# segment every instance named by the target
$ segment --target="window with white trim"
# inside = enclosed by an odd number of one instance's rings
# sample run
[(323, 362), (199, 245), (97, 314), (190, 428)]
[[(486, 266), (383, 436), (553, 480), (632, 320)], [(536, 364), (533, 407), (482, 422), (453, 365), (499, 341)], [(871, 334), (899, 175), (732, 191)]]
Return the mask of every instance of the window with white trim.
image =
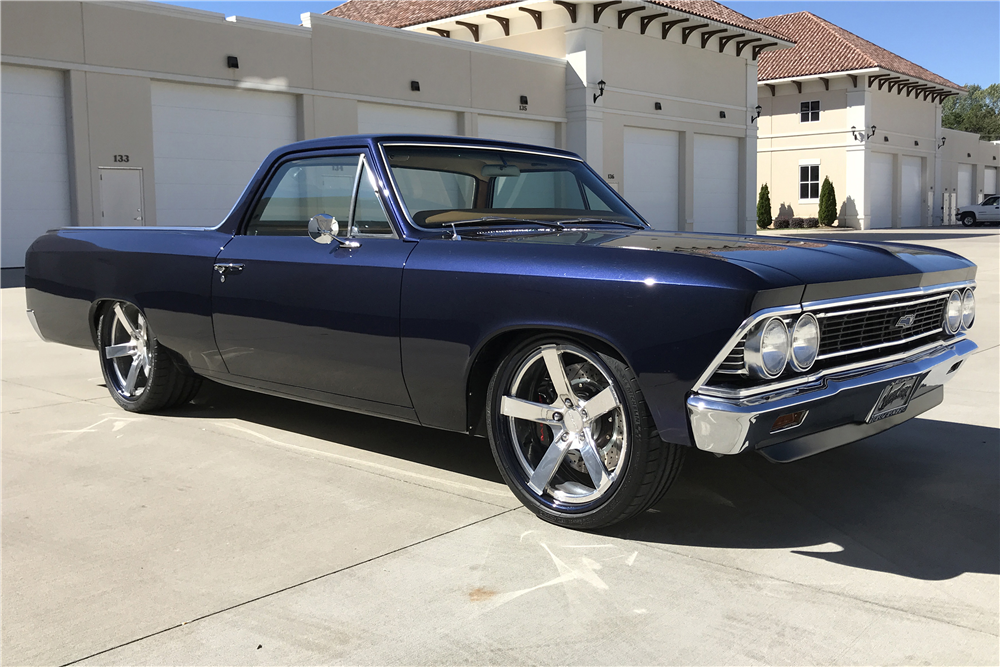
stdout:
[(799, 164), (799, 170), (800, 174), (799, 181), (799, 197), (800, 201), (815, 200), (819, 200), (820, 185), (819, 170), (820, 164)]
[(800, 122), (818, 122), (820, 118), (820, 101), (805, 101), (800, 103)]

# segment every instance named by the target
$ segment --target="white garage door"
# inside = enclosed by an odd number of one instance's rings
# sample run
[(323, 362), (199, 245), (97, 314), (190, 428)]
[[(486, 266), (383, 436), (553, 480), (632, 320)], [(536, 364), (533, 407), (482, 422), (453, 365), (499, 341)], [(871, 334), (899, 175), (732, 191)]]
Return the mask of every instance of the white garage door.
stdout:
[(2, 191), (0, 195), (2, 202), (2, 256), (0, 266), (7, 268), (24, 266), (24, 253), (35, 238), (49, 229), (70, 225), (69, 176), (64, 96), (64, 74), (60, 71), (2, 65), (0, 72), (2, 83), (2, 135), (0, 141), (2, 148)]
[(679, 136), (678, 132), (627, 127), (624, 130), (624, 197), (655, 229), (678, 230)]
[(161, 226), (215, 226), (224, 219), (263, 159), (273, 149), (296, 140), (296, 103), (293, 95), (160, 82), (152, 82), (152, 105), (156, 199), (156, 225)]
[(972, 165), (964, 164), (959, 164), (957, 174), (957, 205), (961, 207), (973, 205)]
[(556, 147), (556, 123), (485, 115), (480, 115), (478, 121), (478, 133), (480, 137), (498, 140), (532, 144), (548, 147)]
[(458, 117), (456, 112), (378, 104), (358, 103), (358, 123), (359, 133), (394, 133), (452, 135), (458, 135)]
[(888, 154), (873, 153), (870, 160), (871, 172), (869, 181), (870, 211), (871, 223), (869, 228), (886, 228), (892, 226), (893, 211), (892, 200), (892, 191), (893, 175), (892, 156)]
[(922, 166), (921, 159), (917, 157), (901, 157), (901, 226), (906, 227), (918, 227), (921, 223), (922, 200), (921, 195), (921, 178)]
[(738, 138), (696, 134), (694, 142), (694, 229), (698, 231), (735, 233), (739, 231), (738, 218)]
[(984, 171), (984, 196), (992, 195), (998, 193), (997, 188), (997, 167), (986, 167)]

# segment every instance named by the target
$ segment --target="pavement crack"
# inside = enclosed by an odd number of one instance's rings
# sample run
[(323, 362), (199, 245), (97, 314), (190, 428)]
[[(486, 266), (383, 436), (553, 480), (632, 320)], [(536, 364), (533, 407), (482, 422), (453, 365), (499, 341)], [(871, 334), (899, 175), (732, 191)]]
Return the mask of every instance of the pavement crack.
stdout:
[(521, 506), (505, 510), (411, 543), (372, 557), (307, 579), (255, 597), (162, 629), (93, 653), (63, 664), (59, 667), (68, 667), (110, 652), (212, 617), (222, 614), (309, 584), (379, 560), (488, 521), (521, 509)]

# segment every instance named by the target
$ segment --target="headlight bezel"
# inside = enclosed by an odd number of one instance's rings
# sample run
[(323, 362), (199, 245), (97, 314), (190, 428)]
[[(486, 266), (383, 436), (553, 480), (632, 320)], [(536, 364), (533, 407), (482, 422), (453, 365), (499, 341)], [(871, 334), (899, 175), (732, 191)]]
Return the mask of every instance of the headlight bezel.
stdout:
[[(961, 330), (969, 330), (974, 325), (976, 313), (976, 301), (974, 291), (971, 287), (965, 289), (962, 295), (962, 313)], [(971, 302), (971, 308), (967, 308), (967, 302)]]
[[(791, 337), (786, 323), (783, 318), (775, 316), (762, 321), (759, 325), (755, 326), (748, 334), (744, 350), (746, 366), (752, 377), (759, 379), (770, 380), (777, 378), (786, 370), (791, 352)], [(783, 358), (776, 372), (772, 372), (764, 362), (764, 351), (762, 345), (765, 335), (772, 326), (779, 326), (784, 335), (784, 353)]]
[[(942, 325), (946, 333), (950, 335), (954, 335), (960, 331), (962, 327), (963, 317), (963, 294), (956, 289), (951, 292), (948, 297), (943, 314)], [(958, 304), (954, 311), (957, 313), (954, 325), (952, 324), (953, 304)]]
[[(788, 362), (792, 369), (798, 372), (806, 372), (812, 368), (818, 358), (821, 339), (821, 334), (819, 322), (815, 315), (811, 313), (803, 313), (795, 322), (789, 335), (789, 360)], [(796, 332), (800, 331), (800, 327), (804, 327), (810, 324), (815, 327), (815, 341), (809, 362), (804, 364), (800, 362), (795, 353), (795, 342)]]

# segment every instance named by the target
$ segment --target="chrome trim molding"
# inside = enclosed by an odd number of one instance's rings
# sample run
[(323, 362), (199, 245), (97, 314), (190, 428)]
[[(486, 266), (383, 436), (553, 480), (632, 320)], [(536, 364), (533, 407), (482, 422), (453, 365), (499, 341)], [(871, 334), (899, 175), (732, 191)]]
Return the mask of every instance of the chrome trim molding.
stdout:
[(38, 325), (35, 314), (33, 309), (27, 309), (26, 311), (27, 317), (31, 325), (35, 332), (42, 341), (46, 342), (50, 342), (42, 334)]
[[(906, 339), (879, 344), (875, 345), (836, 352), (818, 356), (816, 361), (832, 358), (849, 354), (861, 353), (878, 349), (907, 343), (931, 335), (942, 332), (942, 327), (937, 328), (937, 329), (919, 334)], [(950, 332), (949, 335), (955, 335)]]
[(865, 312), (869, 312), (877, 310), (882, 310), (902, 306), (910, 306), (942, 299), (947, 298), (948, 295), (943, 294), (939, 294), (934, 296), (914, 301), (910, 301), (903, 304), (894, 303), (876, 306), (869, 308), (861, 308), (845, 311), (815, 313), (815, 317), (820, 318), (835, 316), (841, 316)]
[(809, 409), (815, 402), (829, 398), (841, 393), (914, 375), (923, 376), (917, 389), (938, 387), (954, 377), (953, 368), (961, 363), (978, 349), (974, 342), (964, 339), (944, 345), (930, 353), (908, 358), (894, 364), (886, 364), (866, 369), (862, 372), (843, 372), (828, 376), (825, 382), (810, 386), (801, 386), (756, 397), (730, 399), (692, 393), (686, 401), (695, 445), (700, 449), (718, 454), (737, 454), (754, 445), (749, 438), (750, 427), (766, 414), (792, 411), (798, 409)]
[(861, 295), (802, 303), (803, 310), (810, 311), (824, 308), (891, 299), (902, 298), (945, 291), (949, 292), (960, 287), (976, 288), (976, 280), (970, 280), (938, 285), (885, 292), (879, 292)]

